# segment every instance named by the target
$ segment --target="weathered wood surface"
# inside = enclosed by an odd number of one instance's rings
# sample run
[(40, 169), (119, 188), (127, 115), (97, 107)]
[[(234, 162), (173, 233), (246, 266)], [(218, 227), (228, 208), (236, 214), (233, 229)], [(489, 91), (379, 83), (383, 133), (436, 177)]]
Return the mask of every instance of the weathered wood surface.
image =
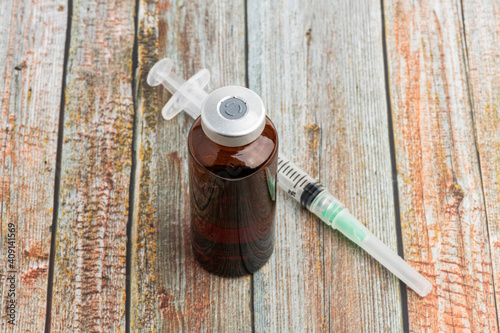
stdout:
[[(304, 1), (281, 1), (277, 2), (249, 2), (248, 14), (249, 52), (249, 78), (250, 88), (261, 94), (271, 118), (277, 126), (280, 136), (281, 151), (327, 185), (339, 199), (377, 235), (395, 251), (397, 246), (385, 86), (380, 2), (374, 1), (341, 1), (332, 6)], [(255, 327), (257, 332), (348, 331), (402, 331), (402, 314), (398, 280), (360, 249), (280, 192), (277, 219), (277, 235), (275, 252), (268, 265), (254, 275)]]
[[(476, 24), (483, 28), (488, 15), (481, 7), (476, 8), (478, 16), (467, 14), (466, 24), (472, 24), (468, 28), (467, 49), (464, 31), (463, 12), (460, 1), (384, 1), (391, 98), (405, 258), (431, 280), (435, 287), (425, 299), (409, 293), (409, 321), (411, 331), (496, 331), (498, 327), (495, 305), (487, 223), (472, 113), (477, 121), (477, 134), (484, 172), (489, 188), (487, 192), (492, 222), (497, 221), (498, 203), (491, 203), (497, 190), (492, 188), (500, 169), (494, 165), (499, 150), (489, 146), (498, 143), (498, 124), (494, 125), (499, 113), (483, 106), (488, 103), (489, 85), (498, 85), (493, 97), (498, 95), (499, 67), (494, 67), (494, 52), (498, 53), (498, 24), (490, 21), (492, 33), (479, 36), (475, 30)], [(479, 41), (483, 38), (490, 38), (491, 46)], [(479, 83), (481, 71), (486, 81)], [(498, 226), (493, 228), (496, 240)], [(474, 55), (468, 59), (467, 50)], [(498, 23), (498, 4), (495, 16)], [(478, 6), (472, 2), (467, 8)], [(490, 175), (495, 168), (496, 176)], [(482, 53), (486, 59), (480, 59)]]
[(139, 11), (139, 62), (137, 74), (137, 111), (135, 133), (136, 168), (134, 189), (135, 197), (132, 232), (133, 250), (132, 254), (131, 307), (130, 331), (135, 332), (157, 331), (162, 332), (196, 332), (200, 331), (239, 332), (251, 331), (252, 325), (251, 304), (251, 277), (231, 279), (217, 277), (204, 271), (194, 258), (191, 250), (187, 166), (187, 137), (192, 121), (186, 114), (167, 122), (161, 117), (160, 110), (166, 102), (167, 93), (161, 88), (150, 88), (146, 82), (147, 72), (158, 58), (169, 57), (174, 61), (176, 73), (186, 79), (205, 66), (212, 72), (210, 88), (232, 84), (245, 85), (245, 39), (244, 2), (232, 2), (180, 1), (171, 4), (167, 1), (141, 1)]
[[(41, 332), (47, 319), (53, 332), (87, 331), (120, 332), (222, 331), (292, 332), (315, 331), (402, 331), (408, 319), (410, 331), (498, 331), (497, 303), (500, 281), (500, 3), (490, 0), (397, 1), (340, 1), (333, 5), (295, 0), (272, 2), (138, 1), (137, 40), (134, 29), (135, 1), (72, 2), (73, 10), (65, 92), (62, 88), (68, 2), (57, 0), (47, 2), (10, 0), (0, 2), (0, 106), (1, 266), (2, 298), (0, 331)], [(396, 279), (358, 248), (281, 193), (278, 199), (276, 249), (270, 263), (252, 277), (228, 280), (207, 274), (194, 259), (190, 248), (186, 138), (192, 122), (186, 115), (165, 122), (159, 112), (169, 96), (161, 89), (147, 87), (145, 80), (152, 63), (165, 56), (174, 59), (176, 72), (187, 78), (205, 66), (213, 73), (209, 90), (228, 84), (248, 85), (261, 95), (280, 134), (280, 150), (326, 184), (375, 234), (396, 251), (396, 211), (400, 210), (405, 258), (436, 285), (431, 295), (422, 299), (408, 289), (408, 314)], [(9, 221), (17, 224), (17, 327), (7, 326), (5, 314), (7, 231)], [(47, 295), (52, 214), (57, 213), (53, 293)], [(53, 204), (58, 135), (62, 141), (60, 190)], [(391, 134), (394, 140), (398, 182), (392, 185)], [(58, 132), (62, 93), (65, 101), (63, 131)], [(387, 55), (388, 83), (384, 72), (384, 37)], [(130, 275), (130, 293), (127, 304), (127, 264)], [(47, 298), (52, 305), (50, 317), (46, 308)], [(138, 48), (137, 57), (132, 53), (135, 41)]]
[[(0, 332), (42, 332), (45, 326), (49, 259), (56, 162), (57, 141), (60, 106), (67, 10), (66, 1), (19, 1), (14, 0), (0, 2), (0, 89), (0, 221), (1, 225), (0, 248), (1, 317)], [(9, 271), (15, 271), (16, 283), (16, 325), (7, 324), (6, 305), (11, 298), (7, 296), (10, 288), (6, 280)], [(10, 267), (8, 261), (8, 223), (13, 223), (16, 228), (14, 246), (16, 256), (14, 266)]]
[(476, 143), (480, 161), (481, 175), (489, 233), (490, 248), (492, 259), (496, 304), (500, 303), (500, 3), (496, 1), (476, 1), (463, 1), (463, 23), (465, 30), (467, 76), (470, 101), (473, 115)]
[(112, 332), (125, 331), (126, 250), (134, 108), (132, 94), (132, 54), (134, 42), (134, 1), (105, 1), (97, 2), (75, 1), (73, 7), (70, 47), (66, 81), (64, 121), (61, 170), (54, 271), (51, 329), (55, 332)]

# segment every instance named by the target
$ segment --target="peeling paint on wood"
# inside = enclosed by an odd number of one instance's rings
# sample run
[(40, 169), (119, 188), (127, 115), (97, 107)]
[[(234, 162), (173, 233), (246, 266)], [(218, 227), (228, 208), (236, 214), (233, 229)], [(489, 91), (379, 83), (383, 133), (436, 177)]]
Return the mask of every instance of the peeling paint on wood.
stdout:
[(497, 307), (500, 301), (500, 164), (500, 29), (500, 3), (496, 1), (482, 1), (472, 0), (463, 2), (463, 11), (466, 42), (466, 60), (470, 99), (471, 99), (477, 148), (480, 160), (481, 175), (489, 233)]
[[(279, 132), (281, 149), (286, 155), (318, 178), (379, 237), (395, 251), (397, 243), (394, 209), (384, 72), (380, 3), (376, 1), (340, 1), (331, 6), (300, 1), (281, 1), (277, 2), (248, 2), (249, 76), (250, 87), (261, 95)], [(351, 332), (402, 331), (402, 314), (398, 280), (368, 255), (281, 193), (279, 201), (277, 220), (277, 244), (271, 262), (255, 275), (255, 331), (269, 332), (288, 331), (292, 332), (311, 331)]]
[(251, 330), (251, 294), (250, 277), (231, 279), (214, 276), (203, 270), (195, 259), (191, 251), (187, 169), (187, 136), (193, 120), (183, 114), (170, 121), (164, 121), (160, 112), (169, 95), (161, 88), (150, 88), (146, 82), (147, 72), (158, 58), (169, 57), (174, 61), (176, 74), (186, 78), (194, 75), (196, 71), (206, 67), (212, 72), (210, 88), (233, 84), (244, 85), (244, 3), (215, 2), (211, 3), (200, 1), (190, 2), (180, 1), (173, 3), (163, 0), (157, 3), (153, 1), (141, 1), (139, 12), (139, 66), (137, 76), (138, 103), (135, 133), (137, 157), (133, 225), (133, 232), (131, 316), (130, 332), (156, 331), (163, 332), (183, 331), (187, 332), (210, 331), (245, 332)]
[(132, 95), (132, 54), (134, 39), (134, 1), (116, 1), (94, 2), (74, 1), (73, 12), (64, 115), (64, 141), (62, 149), (61, 179), (57, 225), (51, 329), (56, 332), (78, 331), (93, 332), (114, 332), (125, 331), (125, 300), (127, 227), (134, 109)]
[[(245, 85), (245, 37), (248, 41), (248, 76), (250, 88), (260, 93), (281, 136), (281, 150), (323, 182), (384, 242), (396, 250), (395, 221), (388, 129), (393, 126), (405, 258), (436, 286), (426, 299), (408, 291), (410, 331), (498, 331), (495, 293), (500, 287), (500, 8), (498, 1), (460, 0), (429, 1), (383, 0), (386, 23), (382, 21), (380, 1), (340, 1), (333, 6), (302, 1), (254, 2), (232, 2), (145, 0), (138, 1), (138, 73), (132, 73), (135, 1), (74, 1), (66, 92), (61, 92), (68, 1), (8, 0), (0, 2), (0, 147), (0, 273), (2, 310), (6, 300), (6, 234), (9, 221), (17, 224), (17, 326), (7, 326), (5, 310), (0, 315), (0, 332), (42, 332), (45, 324), (58, 128), (61, 94), (65, 94), (63, 145), (55, 257), (51, 331), (121, 332), (222, 331), (402, 331), (402, 315), (398, 281), (366, 254), (281, 194), (278, 208), (276, 250), (270, 262), (252, 278), (228, 279), (210, 275), (195, 262), (190, 246), (186, 138), (192, 122), (186, 115), (165, 122), (159, 112), (170, 95), (162, 89), (151, 88), (144, 82), (150, 67), (164, 55), (174, 59), (176, 73), (187, 78), (205, 66), (212, 72), (211, 89), (230, 84)], [(126, 327), (126, 245), (130, 187), (133, 191), (130, 327)], [(388, 124), (383, 64), (382, 24), (385, 24), (393, 125)], [(136, 101), (135, 128), (131, 75), (136, 75)], [(130, 184), (133, 155), (136, 168)]]
[(149, 87), (146, 82), (148, 71), (158, 59), (158, 10), (158, 1), (140, 1), (138, 24), (138, 67), (136, 75), (136, 82), (137, 100), (135, 127), (134, 160), (136, 167), (134, 178), (134, 202), (132, 222), (131, 287), (130, 332), (158, 332), (158, 326), (159, 311), (167, 306), (166, 299), (157, 291), (157, 265), (158, 253), (157, 242), (158, 219), (157, 208), (158, 192), (157, 187), (163, 184), (157, 182), (157, 171), (155, 151), (155, 137), (161, 102), (157, 93), (157, 89)]
[[(393, 113), (398, 177), (405, 259), (423, 273), (435, 286), (431, 294), (424, 299), (410, 292), (408, 306), (411, 331), (497, 331), (497, 326), (490, 254), (480, 172), (478, 163), (468, 86), (465, 43), (463, 29), (461, 1), (450, 1), (435, 2), (384, 1), (385, 9), (392, 109)], [(491, 159), (490, 155), (485, 155), (486, 160)], [(484, 116), (484, 111), (475, 109)]]
[[(0, 332), (42, 332), (45, 324), (49, 257), (56, 162), (57, 141), (67, 14), (66, 1), (22, 1), (0, 1), (0, 77), (0, 245), (0, 305)], [(8, 301), (9, 285), (6, 281), (9, 271), (16, 271), (16, 320), (15, 325), (8, 324), (6, 306)], [(16, 230), (14, 268), (7, 263), (8, 223), (14, 223)]]

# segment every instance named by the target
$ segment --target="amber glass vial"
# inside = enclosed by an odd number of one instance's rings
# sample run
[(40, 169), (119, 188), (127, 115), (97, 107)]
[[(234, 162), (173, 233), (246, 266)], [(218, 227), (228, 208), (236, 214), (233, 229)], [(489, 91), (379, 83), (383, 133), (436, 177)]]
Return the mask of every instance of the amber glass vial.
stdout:
[(278, 139), (274, 125), (265, 115), (265, 110), (260, 97), (246, 88), (230, 86), (218, 89), (208, 96), (202, 106), (201, 117), (195, 121), (189, 135), (189, 172), (192, 244), (195, 256), (205, 269), (217, 275), (235, 277), (253, 273), (263, 266), (271, 257), (274, 247), (275, 209)]

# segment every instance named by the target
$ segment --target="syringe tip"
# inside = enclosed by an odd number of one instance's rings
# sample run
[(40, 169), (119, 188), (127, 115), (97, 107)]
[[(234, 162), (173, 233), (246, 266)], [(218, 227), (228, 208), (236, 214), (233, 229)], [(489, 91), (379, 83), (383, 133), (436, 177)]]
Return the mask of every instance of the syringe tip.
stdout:
[(157, 86), (161, 84), (163, 82), (164, 78), (169, 76), (169, 74), (172, 70), (173, 65), (173, 61), (172, 60), (168, 58), (164, 58), (159, 61), (153, 66), (149, 72), (147, 79), (147, 81), (148, 85), (153, 86)]

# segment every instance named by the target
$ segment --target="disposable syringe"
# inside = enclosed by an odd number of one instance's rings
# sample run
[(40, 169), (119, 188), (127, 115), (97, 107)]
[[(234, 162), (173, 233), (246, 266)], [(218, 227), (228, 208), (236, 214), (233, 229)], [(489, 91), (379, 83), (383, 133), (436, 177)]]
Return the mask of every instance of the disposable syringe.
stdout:
[[(432, 288), (432, 284), (377, 238), (357, 219), (349, 213), (348, 209), (312, 177), (281, 154), (279, 157), (277, 178), (278, 186), (331, 227), (338, 230), (353, 242), (361, 247), (418, 294), (423, 297), (429, 294)], [(205, 68), (186, 81), (176, 75), (172, 71), (172, 61), (166, 57), (154, 65), (149, 73), (147, 81), (149, 85), (154, 86), (161, 84), (170, 91), (173, 95), (163, 109), (162, 114), (165, 119), (171, 119), (181, 111), (185, 111), (195, 120), (200, 114), (202, 101), (209, 95), (203, 88), (209, 82), (210, 74)]]
[(386, 245), (370, 232), (367, 228), (346, 209), (344, 205), (325, 189), (323, 185), (310, 176), (303, 170), (286, 158), (280, 155), (278, 165), (278, 186), (331, 227), (338, 230), (353, 242), (361, 247), (394, 274), (408, 286), (421, 296), (425, 296), (432, 290), (432, 284), (428, 281), (400, 257), (389, 249)]

